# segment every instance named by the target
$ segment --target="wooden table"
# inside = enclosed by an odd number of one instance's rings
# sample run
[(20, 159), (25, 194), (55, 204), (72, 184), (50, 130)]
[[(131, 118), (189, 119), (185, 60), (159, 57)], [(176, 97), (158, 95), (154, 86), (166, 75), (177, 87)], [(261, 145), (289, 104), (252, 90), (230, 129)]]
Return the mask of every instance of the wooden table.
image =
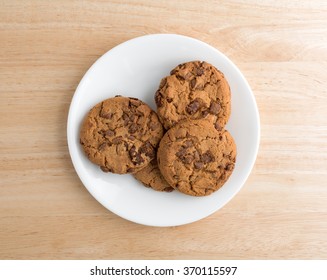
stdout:
[[(5, 259), (270, 259), (327, 259), (327, 13), (327, 1), (226, 1), (225, 5), (210, 1), (124, 1), (9, 1), (0, 1), (0, 247), (0, 258)], [(66, 138), (66, 124), (68, 109), (76, 87), (85, 72), (100, 55), (125, 40), (150, 33), (177, 33), (200, 39), (219, 49), (235, 62), (247, 78), (255, 94), (261, 117), (261, 144), (255, 167), (241, 192), (221, 210), (207, 218), (189, 225), (167, 228), (146, 227), (125, 220), (106, 210), (87, 192), (75, 172), (68, 152)]]

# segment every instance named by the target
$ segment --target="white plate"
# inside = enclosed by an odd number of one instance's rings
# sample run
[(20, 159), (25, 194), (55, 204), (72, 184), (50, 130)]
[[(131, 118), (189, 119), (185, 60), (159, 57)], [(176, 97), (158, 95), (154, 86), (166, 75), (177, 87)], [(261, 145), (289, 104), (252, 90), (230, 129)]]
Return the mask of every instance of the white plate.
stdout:
[[(190, 223), (201, 219), (213, 213), (222, 207), (239, 191), (246, 180), (254, 164), (258, 150), (260, 130), (259, 115), (254, 96), (246, 80), (237, 67), (224, 55), (214, 48), (198, 40), (183, 36), (168, 34), (154, 34), (132, 39), (110, 50), (95, 62), (85, 75), (77, 88), (71, 103), (68, 119), (67, 135), (70, 154), (77, 173), (83, 183), (90, 193), (105, 207), (116, 214), (128, 220), (145, 225), (158, 226), (175, 226)], [(138, 182), (130, 175), (119, 175), (108, 173), (104, 173), (87, 159), (82, 150), (79, 141), (79, 132), (81, 123), (84, 117), (91, 108), (100, 101), (118, 94), (139, 98), (155, 109), (154, 94), (162, 77), (169, 75), (170, 70), (180, 63), (193, 60), (204, 60), (214, 65), (224, 73), (230, 85), (232, 93), (232, 112), (227, 128), (235, 139), (238, 153), (235, 168), (230, 178), (221, 189), (207, 197), (191, 197), (175, 191), (171, 193), (162, 193), (146, 188)]]

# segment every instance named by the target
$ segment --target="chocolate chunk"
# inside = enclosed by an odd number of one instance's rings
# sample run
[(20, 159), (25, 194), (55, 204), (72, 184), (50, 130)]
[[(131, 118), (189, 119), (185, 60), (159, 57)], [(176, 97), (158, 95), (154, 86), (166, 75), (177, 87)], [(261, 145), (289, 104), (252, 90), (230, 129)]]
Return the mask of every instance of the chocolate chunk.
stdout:
[(196, 78), (195, 78), (191, 80), (190, 85), (191, 89), (195, 89), (194, 88), (196, 84)]
[(144, 160), (141, 156), (139, 152), (137, 151), (135, 146), (133, 145), (129, 151), (129, 155), (130, 157), (132, 162), (136, 165), (141, 163), (145, 161)]
[(189, 72), (187, 72), (183, 71), (185, 72), (180, 72), (175, 76), (180, 80), (190, 80), (188, 79), (192, 77), (192, 74)]
[(108, 172), (112, 172), (112, 169), (108, 168), (104, 166), (100, 166), (100, 168), (102, 171), (107, 173)]
[(222, 125), (221, 127), (217, 121), (214, 126), (216, 130), (221, 131), (222, 129)]
[(154, 147), (149, 143), (151, 142), (147, 142), (145, 143), (141, 146), (139, 151), (140, 151), (141, 154), (145, 154), (147, 157), (154, 158), (155, 156), (155, 152)]
[(129, 107), (138, 107), (143, 103), (141, 101), (135, 98), (134, 98), (130, 100), (129, 103)]
[(98, 150), (101, 151), (107, 146), (107, 143), (105, 142), (103, 143), (98, 146)]
[(214, 161), (215, 159), (211, 152), (209, 150), (207, 151), (203, 154), (200, 157), (202, 162), (205, 163), (209, 163)]
[(203, 111), (202, 110), (202, 115), (203, 119), (205, 117), (209, 114), (209, 111), (207, 110)]
[(137, 153), (136, 147), (133, 145), (130, 150), (129, 153), (130, 157), (135, 157)]
[(188, 151), (184, 148), (180, 149), (175, 155), (179, 158), (181, 158), (185, 156), (187, 152)]
[(137, 153), (135, 157), (135, 158), (132, 159), (132, 162), (136, 165), (138, 165), (144, 162), (145, 161), (142, 156), (138, 153)]
[(159, 87), (160, 89), (164, 87), (165, 86), (167, 82), (167, 78), (163, 78), (160, 83)]
[(201, 68), (197, 68), (196, 70), (196, 74), (197, 76), (201, 76), (204, 72), (205, 71)]
[(192, 140), (186, 140), (184, 143), (185, 147), (191, 147), (193, 144)]
[(115, 135), (115, 132), (112, 130), (108, 129), (105, 133), (105, 135), (110, 137)]
[(175, 155), (184, 163), (187, 164), (191, 163), (194, 159), (194, 156), (192, 155), (188, 155), (187, 153), (187, 149), (185, 148), (180, 149)]
[(170, 75), (174, 75), (177, 71), (177, 69), (174, 69), (170, 71)]
[(198, 99), (196, 99), (190, 103), (189, 104), (186, 108), (186, 112), (191, 115), (195, 114), (198, 111), (200, 107), (200, 101), (199, 103)]
[(195, 161), (194, 163), (194, 167), (197, 169), (202, 169), (204, 165), (205, 164), (201, 161)]
[(217, 102), (212, 102), (210, 106), (209, 111), (211, 114), (217, 115), (219, 112), (221, 108), (220, 104)]
[(186, 164), (190, 164), (194, 159), (192, 155), (188, 155), (182, 158), (181, 159), (182, 162)]
[(113, 113), (106, 112), (108, 113), (104, 112), (101, 112), (100, 115), (101, 117), (107, 119), (111, 119), (113, 115)]
[(129, 127), (128, 132), (132, 134), (133, 134), (138, 131), (140, 127), (138, 127), (140, 126), (134, 123), (132, 123)]
[(225, 168), (225, 170), (229, 171), (233, 170), (234, 166), (231, 164), (227, 164)]
[(112, 140), (113, 145), (114, 144), (119, 144), (123, 142), (123, 137), (121, 136), (119, 136), (115, 138)]
[(156, 91), (155, 96), (155, 102), (157, 106), (157, 107), (161, 107), (163, 106), (163, 102), (162, 97), (160, 91)]

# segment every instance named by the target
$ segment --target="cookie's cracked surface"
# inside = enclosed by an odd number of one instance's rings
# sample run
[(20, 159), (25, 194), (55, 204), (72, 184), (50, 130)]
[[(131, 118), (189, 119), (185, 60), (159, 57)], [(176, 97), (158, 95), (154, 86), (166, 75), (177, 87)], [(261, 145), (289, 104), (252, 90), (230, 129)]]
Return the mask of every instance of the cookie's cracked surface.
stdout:
[(229, 132), (223, 129), (218, 131), (210, 121), (206, 120), (186, 120), (179, 123), (173, 127), (165, 134), (160, 143), (157, 155), (160, 170), (167, 182), (173, 187), (183, 193), (195, 196), (203, 196), (208, 195), (219, 189), (227, 180), (231, 174), (234, 168), (236, 159), (236, 146), (232, 137)]
[(168, 129), (183, 119), (207, 119), (220, 128), (224, 127), (229, 118), (231, 109), (231, 95), (228, 83), (223, 74), (212, 65), (206, 62), (194, 61), (179, 65), (171, 71), (170, 76), (163, 78), (155, 95), (155, 100), (157, 107), (157, 113), (166, 130)]
[(88, 158), (94, 163), (100, 166), (104, 172), (111, 172), (120, 174), (137, 172), (149, 164), (149, 162), (155, 158), (155, 152), (159, 142), (163, 134), (163, 128), (155, 112), (147, 105), (143, 102), (135, 98), (130, 98), (119, 96), (105, 100), (93, 107), (85, 118), (80, 131), (80, 142)]
[(135, 178), (141, 182), (147, 187), (149, 187), (157, 191), (159, 191), (170, 192), (174, 190), (167, 182), (162, 175), (158, 167), (157, 160), (153, 159), (147, 166), (141, 170), (133, 174)]

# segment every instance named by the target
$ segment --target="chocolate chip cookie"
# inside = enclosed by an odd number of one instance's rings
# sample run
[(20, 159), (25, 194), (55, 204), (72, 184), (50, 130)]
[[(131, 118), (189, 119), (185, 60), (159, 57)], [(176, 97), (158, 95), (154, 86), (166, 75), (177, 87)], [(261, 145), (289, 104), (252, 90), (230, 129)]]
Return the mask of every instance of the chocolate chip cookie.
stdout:
[(130, 98), (117, 96), (103, 101), (92, 108), (86, 117), (82, 125), (80, 133), (80, 141), (85, 153), (92, 162), (100, 166), (104, 172), (111, 172), (120, 174), (137, 172), (150, 163), (155, 157), (155, 152), (163, 133), (163, 128), (156, 113), (147, 105), (143, 102), (135, 98)]
[(160, 170), (167, 182), (173, 187), (183, 193), (194, 196), (205, 196), (210, 194), (219, 189), (227, 180), (231, 174), (234, 168), (236, 159), (236, 146), (232, 137), (228, 131), (223, 129), (219, 131), (215, 129), (213, 124), (206, 120), (186, 120), (179, 123), (173, 127), (165, 134), (160, 143), (157, 155)]
[(133, 174), (134, 177), (141, 182), (147, 187), (149, 187), (157, 191), (161, 191), (170, 192), (174, 190), (167, 182), (162, 175), (158, 167), (157, 160), (153, 159), (147, 166), (141, 170)]
[(212, 122), (218, 129), (224, 127), (229, 118), (231, 110), (231, 95), (229, 85), (223, 73), (207, 62), (193, 61), (179, 65), (170, 72), (170, 76), (163, 78), (155, 95), (155, 100), (157, 107), (157, 112), (160, 120), (167, 130), (183, 119), (201, 119), (205, 118)]

